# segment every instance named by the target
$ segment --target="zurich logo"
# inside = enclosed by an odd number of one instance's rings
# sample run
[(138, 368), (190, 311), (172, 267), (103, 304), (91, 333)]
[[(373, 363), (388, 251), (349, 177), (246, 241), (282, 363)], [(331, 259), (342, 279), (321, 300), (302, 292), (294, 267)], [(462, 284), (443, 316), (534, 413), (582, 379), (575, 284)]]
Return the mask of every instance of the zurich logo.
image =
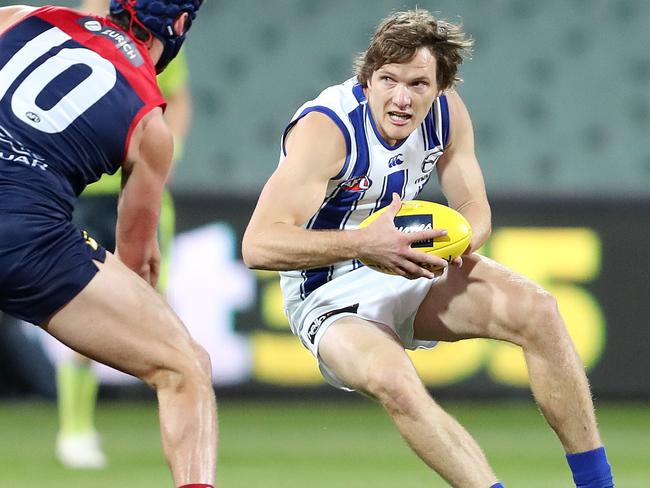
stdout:
[(388, 162), (388, 167), (390, 168), (403, 164), (404, 160), (403, 161), (403, 156), (402, 154), (398, 154), (398, 155), (391, 157)]

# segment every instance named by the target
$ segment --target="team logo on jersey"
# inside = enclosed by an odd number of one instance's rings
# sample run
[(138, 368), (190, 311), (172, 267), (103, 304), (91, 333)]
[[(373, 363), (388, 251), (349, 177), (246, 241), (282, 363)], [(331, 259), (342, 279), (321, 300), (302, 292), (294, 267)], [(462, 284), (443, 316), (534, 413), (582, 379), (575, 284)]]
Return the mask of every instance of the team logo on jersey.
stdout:
[(311, 323), (307, 332), (307, 336), (309, 340), (312, 344), (315, 344), (315, 338), (319, 329), (326, 320), (331, 317), (338, 314), (345, 313), (355, 313), (356, 315), (360, 303), (356, 303), (356, 304), (338, 309), (332, 310), (327, 312), (323, 314), (318, 317)]
[(438, 160), (443, 153), (442, 148), (436, 147), (433, 151), (426, 156), (421, 165), (421, 169), (423, 173), (428, 173), (432, 171), (436, 164)]
[(403, 156), (402, 154), (398, 154), (398, 155), (391, 157), (388, 162), (388, 167), (391, 168), (400, 165), (404, 163)]
[(142, 65), (144, 61), (133, 40), (122, 32), (114, 29), (108, 26), (104, 26), (101, 22), (93, 18), (86, 17), (79, 20), (78, 23), (86, 30), (95, 34), (108, 38), (115, 46), (129, 61), (134, 67), (138, 67)]
[(99, 21), (95, 20), (89, 20), (84, 22), (83, 26), (89, 31), (94, 32), (98, 32), (102, 30), (102, 25)]
[(42, 122), (41, 121), (40, 117), (36, 114), (34, 112), (28, 111), (25, 115), (27, 118), (33, 122), (38, 123)]
[(349, 191), (365, 191), (371, 186), (372, 182), (366, 175), (361, 177), (356, 177), (341, 183), (340, 187), (344, 190)]

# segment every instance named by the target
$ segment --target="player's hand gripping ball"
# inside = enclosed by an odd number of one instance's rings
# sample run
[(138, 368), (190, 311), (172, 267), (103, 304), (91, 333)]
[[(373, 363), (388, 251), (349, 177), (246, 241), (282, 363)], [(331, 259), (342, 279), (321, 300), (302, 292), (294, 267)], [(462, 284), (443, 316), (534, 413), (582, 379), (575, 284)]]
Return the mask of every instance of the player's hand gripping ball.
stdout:
[[(469, 246), (472, 235), (472, 229), (467, 220), (458, 212), (447, 206), (431, 202), (418, 200), (402, 201), (402, 205), (394, 219), (394, 226), (402, 232), (409, 233), (435, 229), (447, 229), (447, 235), (430, 240), (414, 242), (411, 247), (418, 250), (435, 255), (450, 262), (462, 254)], [(360, 224), (360, 228), (368, 226), (386, 211), (390, 207), (384, 207), (363, 220)], [(370, 263), (363, 263), (381, 272), (388, 272), (383, 267)], [(437, 268), (430, 271), (435, 271), (442, 268)]]

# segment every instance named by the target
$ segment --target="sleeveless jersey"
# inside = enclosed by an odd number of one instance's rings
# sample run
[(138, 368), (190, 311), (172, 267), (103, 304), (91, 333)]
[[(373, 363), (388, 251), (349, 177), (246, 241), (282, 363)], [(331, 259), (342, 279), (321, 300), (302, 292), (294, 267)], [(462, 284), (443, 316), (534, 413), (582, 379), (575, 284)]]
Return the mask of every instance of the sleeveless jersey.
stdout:
[(96, 181), (105, 173), (114, 174), (124, 161), (132, 132), (143, 116), (157, 106), (164, 106), (164, 100), (156, 83), (155, 69), (143, 44), (132, 39), (108, 19), (89, 16), (67, 8), (47, 6), (36, 10), (0, 34), (0, 195), (0, 210), (44, 211), (70, 218), (75, 199), (88, 184)]
[[(328, 184), (325, 199), (319, 209), (305, 224), (306, 229), (356, 229), (361, 221), (374, 212), (390, 204), (393, 192), (399, 194), (404, 201), (414, 199), (428, 181), (438, 160), (447, 144), (449, 132), (449, 116), (446, 95), (438, 96), (420, 127), (394, 146), (390, 146), (381, 136), (376, 127), (362, 88), (354, 77), (341, 84), (327, 88), (315, 99), (306, 103), (298, 110), (285, 130), (282, 140), (282, 152), (280, 164), (286, 155), (284, 142), (289, 131), (301, 118), (313, 111), (321, 112), (331, 118), (341, 130), (345, 138), (347, 153), (343, 168)], [(350, 260), (326, 267), (280, 273), (281, 283), (285, 305), (303, 300), (317, 288), (337, 277), (363, 266), (358, 260)]]
[[(169, 64), (162, 73), (157, 76), (157, 82), (163, 96), (167, 100), (182, 88), (188, 84), (189, 74), (189, 66), (184, 49), (181, 49), (178, 54)], [(108, 195), (118, 195), (121, 189), (121, 171), (111, 175), (105, 174), (99, 181), (87, 186), (83, 193), (83, 196)], [(183, 141), (176, 137), (174, 139), (174, 149), (173, 162), (176, 162), (182, 157)]]

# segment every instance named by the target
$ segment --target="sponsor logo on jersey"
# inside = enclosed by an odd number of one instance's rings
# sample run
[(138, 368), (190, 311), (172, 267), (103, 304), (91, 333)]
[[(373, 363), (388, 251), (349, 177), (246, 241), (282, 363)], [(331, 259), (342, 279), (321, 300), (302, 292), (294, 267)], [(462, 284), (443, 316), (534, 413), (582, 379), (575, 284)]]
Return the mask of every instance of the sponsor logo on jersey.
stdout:
[(312, 344), (315, 344), (315, 338), (319, 329), (326, 320), (331, 317), (343, 313), (357, 313), (359, 303), (341, 308), (329, 311), (323, 314), (318, 317), (311, 323), (307, 332), (307, 336), (309, 340)]
[(348, 191), (365, 191), (370, 187), (372, 183), (370, 179), (366, 175), (361, 177), (357, 177), (346, 181), (340, 184), (342, 189)]
[(96, 19), (86, 17), (77, 21), (81, 26), (88, 31), (106, 38), (110, 40), (115, 46), (129, 61), (134, 67), (138, 67), (142, 65), (144, 61), (133, 40), (122, 32), (102, 24)]
[(428, 173), (432, 171), (443, 152), (441, 148), (436, 147), (433, 151), (426, 156), (421, 165), (421, 169), (423, 173)]
[(86, 230), (82, 231), (83, 238), (86, 244), (90, 246), (94, 251), (98, 250), (99, 246), (95, 239), (90, 236)]
[(391, 157), (388, 162), (388, 167), (391, 168), (400, 165), (404, 163), (403, 156), (402, 154), (398, 154), (398, 155)]
[[(422, 215), (418, 215), (396, 216), (394, 219), (394, 224), (398, 231), (408, 234), (433, 229), (432, 215), (428, 214), (424, 214)], [(416, 248), (433, 247), (433, 239), (428, 239), (430, 240), (419, 241), (412, 243), (411, 247)]]
[(431, 173), (428, 173), (418, 178), (413, 182), (420, 187), (418, 193), (422, 188), (428, 181), (430, 178)]
[[(45, 158), (42, 157), (26, 148), (24, 145), (17, 140), (2, 126), (0, 126), (0, 159), (23, 164), (31, 167), (38, 168), (44, 171), (47, 170), (48, 165), (44, 162)], [(8, 146), (2, 149), (2, 145)]]

